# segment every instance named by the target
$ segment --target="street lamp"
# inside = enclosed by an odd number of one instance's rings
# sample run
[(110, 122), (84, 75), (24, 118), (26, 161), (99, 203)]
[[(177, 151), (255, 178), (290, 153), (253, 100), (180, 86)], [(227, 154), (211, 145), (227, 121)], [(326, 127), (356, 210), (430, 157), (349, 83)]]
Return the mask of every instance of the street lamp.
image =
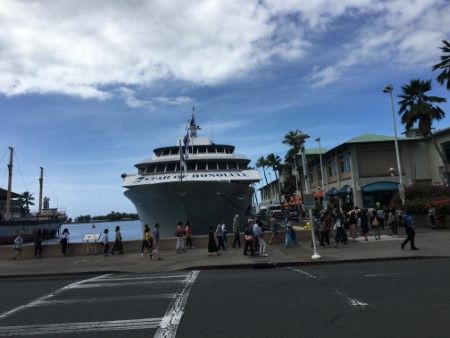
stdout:
[[(306, 194), (310, 194), (310, 178), (308, 174), (306, 158), (304, 143), (307, 138), (310, 136), (301, 132), (299, 134), (299, 138), (301, 147), (302, 157), (302, 164), (304, 177)], [(317, 259), (321, 258), (317, 251), (315, 235), (314, 228), (312, 210), (311, 208), (308, 208), (310, 224), (311, 228), (311, 233), (313, 245), (314, 252), (312, 256), (310, 257), (313, 259)]]
[(322, 190), (323, 194), (322, 198), (323, 208), (326, 209), (327, 209), (327, 202), (325, 198), (325, 192), (324, 175), (322, 157), (322, 155), (321, 140), (319, 136), (316, 140), (318, 142), (319, 150), (320, 167), (321, 175)]
[(397, 134), (396, 121), (395, 116), (393, 98), (393, 85), (389, 84), (384, 88), (383, 93), (388, 93), (390, 96), (393, 121), (395, 147), (396, 153), (397, 165), (399, 177), (399, 194), (402, 201), (402, 204), (405, 204), (405, 198), (403, 180), (403, 173), (401, 165), (400, 155)]

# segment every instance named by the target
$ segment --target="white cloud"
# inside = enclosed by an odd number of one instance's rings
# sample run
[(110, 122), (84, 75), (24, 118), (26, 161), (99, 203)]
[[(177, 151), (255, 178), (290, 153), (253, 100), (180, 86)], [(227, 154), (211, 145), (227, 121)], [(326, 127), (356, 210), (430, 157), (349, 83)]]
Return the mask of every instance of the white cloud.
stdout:
[[(283, 25), (272, 18), (270, 11), (256, 0), (240, 2), (226, 2), (207, 0), (193, 2), (179, 1), (145, 1), (139, 2), (117, 1), (113, 2), (100, 0), (91, 2), (67, 1), (63, 3), (56, 1), (38, 2), (1, 0), (0, 8), (0, 93), (11, 95), (30, 93), (59, 93), (88, 98), (104, 99), (109, 97), (111, 87), (148, 86), (161, 79), (175, 79), (201, 85), (214, 85), (243, 74), (270, 61), (274, 57), (291, 60), (302, 56), (309, 44), (302, 40), (301, 30)], [(133, 108), (152, 104), (138, 99), (122, 88), (119, 93)], [(186, 97), (171, 98), (156, 98), (160, 103), (175, 104), (190, 102)]]

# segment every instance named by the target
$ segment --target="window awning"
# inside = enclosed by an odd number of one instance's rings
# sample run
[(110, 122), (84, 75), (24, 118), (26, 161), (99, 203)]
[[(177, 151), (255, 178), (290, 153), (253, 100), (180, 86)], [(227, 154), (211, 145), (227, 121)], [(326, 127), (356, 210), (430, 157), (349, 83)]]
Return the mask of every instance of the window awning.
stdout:
[(337, 193), (340, 194), (346, 194), (352, 191), (352, 187), (348, 185), (345, 185), (339, 189)]
[(337, 195), (338, 190), (337, 189), (333, 187), (334, 188), (332, 188), (325, 194), (328, 196), (333, 196)]
[(387, 191), (398, 190), (398, 183), (394, 182), (383, 181), (381, 182), (377, 182), (370, 184), (367, 185), (361, 188), (363, 192), (368, 192)]
[(315, 198), (323, 198), (324, 196), (324, 194), (322, 190), (320, 191), (314, 192), (314, 194), (313, 194)]

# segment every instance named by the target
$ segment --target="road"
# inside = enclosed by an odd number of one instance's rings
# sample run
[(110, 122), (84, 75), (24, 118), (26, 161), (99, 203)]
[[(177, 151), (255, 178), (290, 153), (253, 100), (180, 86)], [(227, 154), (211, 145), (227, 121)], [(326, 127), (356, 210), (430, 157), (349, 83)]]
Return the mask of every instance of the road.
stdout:
[(450, 259), (430, 259), (401, 261), (321, 265), (277, 269), (245, 270), (189, 271), (153, 274), (113, 274), (89, 276), (41, 278), (18, 278), (0, 279), (1, 296), (0, 309), (0, 336), (11, 335), (65, 337), (241, 337), (450, 337)]

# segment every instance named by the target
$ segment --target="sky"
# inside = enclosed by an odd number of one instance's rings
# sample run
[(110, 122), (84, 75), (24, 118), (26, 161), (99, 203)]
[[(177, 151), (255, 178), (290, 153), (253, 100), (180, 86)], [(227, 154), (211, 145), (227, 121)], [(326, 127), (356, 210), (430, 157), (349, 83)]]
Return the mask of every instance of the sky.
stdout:
[[(194, 105), (196, 110), (196, 121), (202, 128), (200, 135), (209, 136), (217, 143), (236, 145), (236, 153), (247, 155), (252, 161), (273, 152), (283, 158), (288, 148), (280, 142), (288, 131), (298, 129), (310, 135), (306, 147), (316, 147), (315, 137), (321, 137), (323, 147), (330, 148), (363, 133), (393, 135), (389, 97), (381, 91), (388, 84), (394, 84), (395, 103), (403, 85), (414, 79), (433, 80), (433, 94), (450, 99), (450, 92), (436, 82), (437, 73), (430, 68), (439, 61), (441, 40), (450, 40), (450, 0), (317, 0), (163, 1), (18, 1), (0, 0), (0, 187), (7, 187), (7, 146), (15, 147), (13, 191), (21, 192), (27, 190), (38, 196), (39, 166), (45, 169), (45, 195), (51, 198), (51, 206), (65, 210), (72, 218), (82, 214), (100, 215), (112, 211), (135, 212), (134, 207), (123, 194), (121, 173), (135, 173), (134, 164), (153, 155), (152, 150), (158, 146), (174, 145), (183, 134)], [(450, 127), (448, 117), (433, 125), (438, 129)], [(450, 105), (446, 103), (440, 106), (450, 115)], [(399, 124), (398, 133), (405, 131)]]

